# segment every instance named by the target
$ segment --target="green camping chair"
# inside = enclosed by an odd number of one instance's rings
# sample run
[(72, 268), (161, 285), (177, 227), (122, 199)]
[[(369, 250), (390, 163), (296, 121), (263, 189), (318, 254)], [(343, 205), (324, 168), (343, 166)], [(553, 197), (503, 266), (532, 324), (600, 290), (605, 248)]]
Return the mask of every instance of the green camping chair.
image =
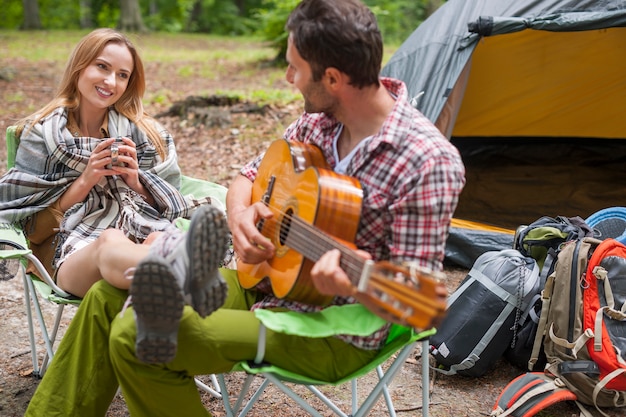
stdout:
[[(244, 371), (247, 375), (233, 405), (228, 395), (224, 374), (217, 375), (227, 417), (245, 416), (252, 408), (267, 386), (272, 383), (312, 416), (320, 417), (327, 414), (321, 414), (286, 384), (303, 385), (325, 404), (335, 414), (342, 417), (352, 416), (357, 417), (367, 416), (382, 394), (385, 398), (386, 404), (390, 416), (396, 416), (392, 400), (388, 390), (388, 386), (418, 343), (422, 342), (422, 416), (427, 417), (429, 405), (429, 372), (428, 337), (435, 333), (435, 329), (417, 332), (412, 329), (393, 324), (386, 345), (371, 362), (355, 372), (337, 381), (324, 381), (308, 378), (263, 362), (266, 328), (278, 332), (309, 337), (326, 337), (339, 334), (368, 335), (384, 325), (384, 320), (375, 315), (360, 304), (351, 305), (332, 306), (316, 313), (280, 312), (259, 309), (254, 312), (262, 322), (259, 338), (257, 355), (254, 361), (238, 363), (230, 372)], [(326, 385), (336, 386), (351, 382), (352, 400), (349, 414), (344, 411), (316, 387)], [(377, 384), (360, 404), (358, 402), (357, 379), (375, 370), (379, 379)], [(243, 403), (248, 396), (253, 378), (258, 375), (265, 378), (243, 407)], [(390, 359), (391, 363), (384, 373), (382, 365)]]
[[(41, 378), (54, 354), (54, 346), (65, 305), (79, 306), (81, 299), (66, 292), (57, 286), (46, 270), (42, 263), (32, 253), (28, 247), (28, 241), (17, 225), (7, 224), (0, 224), (0, 278), (5, 280), (18, 275), (22, 275), (24, 287), (24, 292), (33, 367), (33, 374)], [(181, 177), (181, 193), (199, 196), (210, 196), (224, 203), (227, 189), (221, 185), (185, 176)], [(10, 170), (15, 164), (15, 159), (20, 140), (16, 135), (16, 126), (9, 126), (6, 132), (7, 158), (7, 165)], [(46, 300), (57, 305), (53, 326), (48, 328), (41, 309), (40, 299)], [(43, 359), (39, 362), (37, 347), (33, 314), (35, 315), (40, 328), (45, 348)], [(217, 379), (212, 376), (215, 389), (209, 387), (197, 380), (197, 384), (202, 384), (204, 390), (219, 398)], [(26, 266), (29, 260), (33, 263), (37, 270), (36, 274), (26, 274)], [(187, 222), (178, 222), (178, 227), (185, 227)]]
[[(12, 276), (22, 275), (24, 292), (33, 367), (33, 374), (41, 378), (54, 354), (54, 345), (65, 305), (76, 305), (80, 304), (80, 299), (66, 292), (56, 285), (41, 262), (32, 253), (28, 247), (27, 239), (17, 225), (1, 224), (0, 229), (0, 258), (2, 262), (2, 279), (8, 279)], [(9, 126), (6, 131), (7, 159), (7, 169), (12, 168), (15, 164), (15, 159), (20, 140), (16, 135), (16, 126)], [(47, 326), (42, 311), (39, 297), (57, 305), (54, 322), (51, 328)], [(43, 359), (39, 363), (33, 314), (39, 324), (45, 350)], [(37, 270), (37, 274), (27, 274), (25, 269), (30, 260)]]

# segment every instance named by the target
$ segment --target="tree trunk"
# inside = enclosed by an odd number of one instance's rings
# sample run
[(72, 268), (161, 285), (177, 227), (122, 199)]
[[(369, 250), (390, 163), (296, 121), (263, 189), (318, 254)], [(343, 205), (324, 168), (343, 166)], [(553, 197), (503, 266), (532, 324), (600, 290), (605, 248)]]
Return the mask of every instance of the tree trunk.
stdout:
[(139, 5), (139, 0), (120, 0), (120, 21), (118, 27), (121, 31), (132, 32), (146, 32), (147, 30), (143, 22)]
[(192, 10), (188, 17), (186, 24), (186, 32), (194, 32), (197, 22), (197, 18), (201, 15), (202, 11), (202, 5), (200, 0), (196, 0), (193, 5)]
[(84, 29), (94, 28), (93, 13), (92, 0), (80, 0), (79, 3), (80, 23), (80, 27)]
[(244, 16), (246, 13), (245, 0), (235, 0), (234, 2), (239, 12), (239, 16)]
[(22, 29), (27, 30), (37, 30), (42, 29), (39, 13), (39, 9), (37, 0), (23, 0), (24, 14), (24, 20), (23, 24)]

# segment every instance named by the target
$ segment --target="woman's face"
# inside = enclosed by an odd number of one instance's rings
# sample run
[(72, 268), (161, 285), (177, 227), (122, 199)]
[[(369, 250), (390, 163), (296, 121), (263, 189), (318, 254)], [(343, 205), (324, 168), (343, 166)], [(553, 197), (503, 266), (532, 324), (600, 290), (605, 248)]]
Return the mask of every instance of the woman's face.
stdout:
[(131, 53), (124, 44), (109, 43), (104, 48), (100, 54), (80, 73), (78, 80), (78, 89), (81, 96), (81, 106), (88, 107), (85, 110), (93, 111), (104, 110), (115, 103), (120, 98), (127, 88), (129, 80), (134, 68), (134, 62)]

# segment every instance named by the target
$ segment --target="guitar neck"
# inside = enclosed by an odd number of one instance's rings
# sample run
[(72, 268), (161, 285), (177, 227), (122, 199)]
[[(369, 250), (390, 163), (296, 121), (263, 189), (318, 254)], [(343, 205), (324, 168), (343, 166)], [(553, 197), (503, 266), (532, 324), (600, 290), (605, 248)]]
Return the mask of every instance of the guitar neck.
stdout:
[(285, 243), (307, 259), (314, 262), (318, 261), (327, 251), (334, 249), (338, 249), (342, 255), (340, 259), (340, 266), (346, 273), (353, 284), (358, 285), (364, 268), (366, 264), (366, 260), (356, 254), (354, 250), (345, 245), (328, 235), (320, 231), (296, 216), (291, 219), (289, 230), (285, 234), (280, 234), (284, 239)]

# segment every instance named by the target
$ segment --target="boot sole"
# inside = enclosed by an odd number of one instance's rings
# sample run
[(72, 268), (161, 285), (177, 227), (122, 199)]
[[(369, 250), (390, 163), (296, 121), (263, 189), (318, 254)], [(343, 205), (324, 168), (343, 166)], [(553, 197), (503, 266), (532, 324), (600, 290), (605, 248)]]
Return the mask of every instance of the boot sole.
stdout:
[(184, 292), (191, 295), (192, 307), (202, 317), (206, 317), (223, 305), (227, 295), (227, 285), (218, 270), (220, 262), (227, 250), (229, 231), (225, 217), (221, 211), (212, 206), (202, 206), (196, 210), (191, 220), (186, 241), (187, 251), (189, 258), (189, 275), (184, 285)]
[(153, 258), (147, 257), (136, 268), (130, 290), (134, 310), (136, 314), (137, 333), (136, 342), (136, 355), (138, 359), (146, 363), (166, 363), (172, 361), (176, 354), (178, 329), (184, 306), (183, 296), (169, 266), (160, 258)]

